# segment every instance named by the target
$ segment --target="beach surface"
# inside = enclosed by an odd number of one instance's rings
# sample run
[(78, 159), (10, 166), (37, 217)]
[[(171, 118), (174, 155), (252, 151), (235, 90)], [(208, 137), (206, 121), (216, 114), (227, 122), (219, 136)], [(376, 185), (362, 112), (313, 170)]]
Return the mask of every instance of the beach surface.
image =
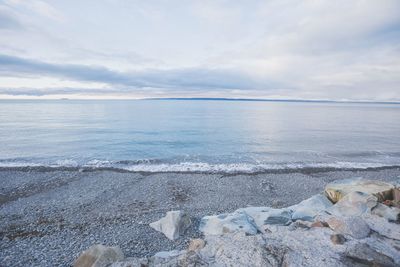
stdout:
[[(333, 180), (358, 177), (396, 183), (400, 182), (400, 167), (342, 170), (338, 169), (313, 169), (283, 170), (253, 174), (195, 173), (144, 173), (109, 170), (62, 168), (42, 168), (0, 168), (0, 266), (70, 266), (81, 252), (94, 244), (116, 245), (121, 247), (125, 255), (139, 257), (152, 255), (159, 251), (185, 248), (191, 238), (202, 236), (197, 230), (200, 217), (228, 212), (247, 206), (267, 206), (279, 208), (292, 205), (323, 191), (325, 185)], [(169, 240), (161, 233), (150, 228), (148, 224), (161, 218), (169, 210), (184, 210), (190, 215), (194, 223), (184, 236), (175, 241)]]

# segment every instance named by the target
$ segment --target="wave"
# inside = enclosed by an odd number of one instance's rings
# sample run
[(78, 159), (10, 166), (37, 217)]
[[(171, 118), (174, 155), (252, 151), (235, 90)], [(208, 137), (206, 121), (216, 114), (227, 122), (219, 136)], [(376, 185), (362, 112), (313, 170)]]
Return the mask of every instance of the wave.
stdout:
[(193, 162), (165, 163), (160, 160), (127, 160), (119, 161), (97, 160), (91, 160), (81, 165), (77, 161), (69, 159), (63, 160), (58, 160), (53, 163), (47, 164), (33, 162), (10, 160), (0, 160), (0, 168), (51, 168), (58, 169), (62, 168), (90, 170), (103, 169), (110, 169), (134, 172), (159, 173), (169, 172), (186, 173), (225, 173), (229, 174), (244, 173), (249, 174), (276, 171), (320, 170), (344, 170), (386, 168), (400, 167), (400, 164), (377, 163), (365, 162), (345, 162), (341, 161), (333, 162), (324, 162), (304, 163), (300, 162), (292, 163), (220, 163), (216, 164), (203, 162)]

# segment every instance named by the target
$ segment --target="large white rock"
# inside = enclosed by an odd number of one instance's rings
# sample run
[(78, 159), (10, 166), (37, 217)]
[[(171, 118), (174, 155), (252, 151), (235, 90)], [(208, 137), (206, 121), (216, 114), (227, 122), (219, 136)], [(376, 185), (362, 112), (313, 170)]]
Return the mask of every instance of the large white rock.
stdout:
[(226, 233), (239, 232), (244, 232), (251, 235), (255, 235), (258, 231), (254, 220), (245, 213), (243, 212), (237, 211), (230, 214), (224, 214), (212, 216), (206, 216), (201, 219), (199, 229), (202, 232), (206, 235), (221, 235)]
[(185, 213), (182, 211), (170, 211), (168, 212), (167, 212), (166, 216), (155, 222), (149, 224), (151, 225), (149, 226), (156, 230), (162, 232), (165, 236), (171, 240), (175, 240), (176, 239), (187, 230), (191, 223), (190, 217)]
[(334, 205), (328, 209), (328, 213), (329, 212), (336, 215), (345, 216), (359, 216), (363, 214), (371, 213), (371, 209), (375, 207), (378, 203), (377, 202), (377, 197), (370, 194), (356, 191), (355, 192), (351, 192), (346, 195), (341, 199)]
[(299, 204), (288, 207), (288, 209), (292, 210), (293, 211), (292, 218), (293, 221), (299, 220), (306, 221), (313, 221), (316, 216), (322, 212), (326, 211), (329, 208), (333, 206), (332, 202), (324, 195), (320, 194), (318, 195), (312, 196), (312, 197), (301, 202)]
[(331, 229), (340, 234), (349, 235), (357, 239), (361, 239), (366, 237), (368, 236), (370, 232), (370, 228), (366, 222), (362, 219), (359, 217), (352, 216), (350, 217), (334, 217), (332, 216), (326, 221)]
[(363, 220), (367, 223), (370, 228), (370, 229), (379, 234), (388, 238), (398, 240), (400, 241), (400, 224), (392, 223), (389, 222), (384, 218), (377, 216), (365, 215), (367, 216), (363, 216)]
[(125, 258), (124, 257), (123, 253), (119, 247), (109, 247), (99, 244), (91, 247), (82, 253), (76, 260), (73, 267), (104, 267), (109, 265), (114, 262), (121, 261)]
[(348, 194), (355, 191), (362, 192), (375, 195), (380, 200), (384, 200), (391, 194), (391, 190), (395, 187), (391, 184), (380, 181), (370, 180), (366, 180), (362, 178), (354, 178), (350, 179), (337, 180), (333, 182), (328, 184), (325, 188), (325, 192), (330, 200), (335, 203)]
[(206, 242), (207, 244), (199, 253), (202, 260), (208, 264), (206, 266), (246, 266), (250, 267), (259, 266), (263, 266), (270, 267), (279, 265), (279, 261), (272, 255), (269, 256), (265, 248), (265, 243), (261, 235), (249, 236), (242, 232), (238, 232), (234, 233), (230, 233), (222, 236), (206, 236)]

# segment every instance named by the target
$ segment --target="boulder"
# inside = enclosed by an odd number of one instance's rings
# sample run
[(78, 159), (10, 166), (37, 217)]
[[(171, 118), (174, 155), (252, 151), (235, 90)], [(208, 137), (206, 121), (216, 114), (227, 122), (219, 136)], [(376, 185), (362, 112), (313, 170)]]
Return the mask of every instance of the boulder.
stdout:
[(123, 261), (124, 257), (123, 253), (119, 247), (109, 247), (99, 244), (91, 247), (82, 253), (76, 260), (73, 266), (76, 267), (104, 267), (118, 261)]
[(308, 221), (313, 221), (316, 216), (320, 213), (326, 210), (332, 206), (333, 205), (325, 195), (320, 194), (314, 196), (288, 208), (289, 209), (293, 211), (292, 218), (293, 221), (299, 220)]
[(390, 207), (386, 205), (379, 203), (374, 207), (371, 212), (372, 214), (377, 215), (386, 219), (390, 221), (400, 221), (400, 209), (396, 207)]
[(212, 216), (206, 216), (201, 219), (199, 229), (202, 232), (206, 235), (221, 235), (226, 233), (239, 232), (243, 232), (247, 234), (254, 235), (258, 232), (258, 230), (254, 220), (245, 213), (243, 212), (237, 211), (230, 214), (224, 214)]
[(237, 232), (235, 233), (231, 233), (221, 236), (207, 236), (206, 239), (207, 244), (200, 252), (201, 257), (205, 262), (210, 263), (206, 266), (267, 266), (279, 266), (279, 259), (267, 251), (265, 247), (265, 243), (261, 235), (249, 236), (242, 232)]
[(362, 266), (379, 266), (392, 267), (399, 266), (398, 257), (395, 256), (397, 255), (390, 251), (395, 249), (392, 249), (385, 244), (377, 240), (372, 241), (374, 242), (366, 243), (355, 243), (347, 248), (345, 252), (346, 257), (352, 260), (354, 265), (358, 264), (365, 264)]
[(261, 231), (264, 229), (264, 225), (289, 225), (292, 221), (291, 216), (293, 212), (289, 209), (277, 209), (266, 207), (249, 207), (247, 208), (238, 209), (237, 212), (245, 213), (246, 214), (253, 219), (259, 230)]
[(167, 212), (166, 216), (155, 222), (149, 224), (151, 225), (149, 226), (156, 230), (163, 233), (165, 236), (171, 240), (175, 240), (180, 237), (179, 236), (185, 232), (190, 225), (191, 223), (190, 217), (185, 213), (182, 211), (171, 211)]
[(364, 216), (363, 218), (364, 220), (368, 225), (371, 230), (385, 237), (392, 239), (399, 240), (400, 242), (400, 224), (392, 223), (388, 222), (385, 218), (377, 216), (373, 216), (369, 215), (370, 216)]
[(328, 212), (335, 215), (344, 216), (359, 216), (363, 214), (371, 213), (371, 209), (375, 207), (378, 203), (377, 202), (377, 198), (373, 195), (362, 192), (354, 191), (356, 192), (351, 192), (346, 195), (342, 198), (334, 205), (328, 209)]
[(361, 239), (366, 237), (370, 234), (370, 229), (367, 223), (362, 219), (359, 217), (351, 216), (349, 217), (330, 217), (327, 221), (328, 224), (330, 228), (336, 232), (336, 233), (345, 235), (349, 235), (357, 239)]
[(354, 178), (350, 179), (337, 180), (333, 182), (328, 184), (325, 188), (325, 192), (329, 199), (334, 203), (338, 202), (342, 198), (349, 193), (357, 191), (375, 195), (380, 202), (388, 198), (392, 195), (392, 189), (395, 187), (391, 184), (380, 181), (371, 180), (367, 180), (360, 178)]

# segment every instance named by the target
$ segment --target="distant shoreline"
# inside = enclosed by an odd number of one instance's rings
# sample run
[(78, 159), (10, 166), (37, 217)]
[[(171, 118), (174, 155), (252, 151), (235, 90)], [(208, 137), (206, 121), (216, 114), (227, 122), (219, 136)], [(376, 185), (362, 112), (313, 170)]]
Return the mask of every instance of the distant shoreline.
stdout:
[(268, 99), (248, 98), (145, 98), (139, 100), (167, 100), (190, 101), (229, 101), (252, 102), (288, 102), (311, 103), (351, 103), (374, 104), (400, 104), (400, 102), (394, 101), (357, 101), (353, 100), (349, 101), (341, 100), (324, 100), (296, 99)]

